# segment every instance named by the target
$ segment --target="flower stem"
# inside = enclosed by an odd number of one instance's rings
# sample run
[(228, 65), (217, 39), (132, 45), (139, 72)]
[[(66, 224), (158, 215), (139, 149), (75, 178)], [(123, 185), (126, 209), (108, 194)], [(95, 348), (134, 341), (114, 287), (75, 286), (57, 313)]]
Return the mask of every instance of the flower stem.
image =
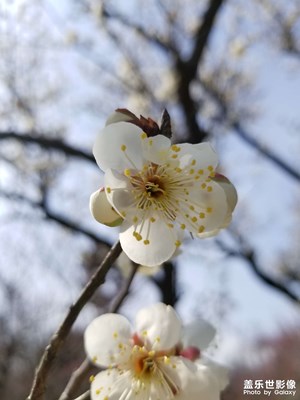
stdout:
[[(93, 367), (89, 362), (90, 361), (86, 358), (76, 370), (72, 374), (67, 385), (66, 386), (63, 392), (59, 398), (59, 400), (70, 400), (71, 398), (76, 392), (81, 383), (87, 376), (91, 371)], [(117, 297), (114, 300), (109, 310), (110, 313), (116, 313), (129, 292), (130, 286), (138, 269), (138, 265), (132, 262), (132, 268), (130, 273)]]
[(75, 399), (73, 400), (89, 400), (90, 398), (90, 392), (89, 390), (87, 391)]
[(46, 347), (42, 356), (36, 372), (31, 390), (27, 400), (43, 400), (47, 379), (50, 369), (59, 349), (68, 335), (73, 325), (85, 304), (89, 301), (99, 286), (104, 283), (105, 277), (114, 262), (122, 251), (119, 240), (110, 250), (90, 280), (84, 288), (76, 301), (71, 306), (65, 318), (57, 330), (51, 338), (49, 343)]

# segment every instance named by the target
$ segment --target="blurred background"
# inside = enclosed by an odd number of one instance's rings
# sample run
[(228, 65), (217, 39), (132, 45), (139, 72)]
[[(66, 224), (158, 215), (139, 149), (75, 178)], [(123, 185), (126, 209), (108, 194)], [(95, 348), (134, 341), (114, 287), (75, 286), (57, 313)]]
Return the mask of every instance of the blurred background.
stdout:
[[(36, 364), (51, 335), (105, 254), (109, 245), (117, 241), (118, 229), (100, 226), (91, 218), (88, 207), (90, 194), (103, 184), (103, 175), (95, 163), (91, 151), (96, 135), (114, 109), (121, 107), (158, 121), (165, 107), (171, 116), (174, 140), (195, 143), (210, 140), (220, 157), (219, 171), (228, 176), (237, 187), (239, 200), (231, 226), (215, 238), (186, 241), (181, 254), (150, 277), (138, 272), (120, 311), (131, 320), (139, 308), (161, 300), (175, 307), (185, 323), (200, 314), (216, 326), (218, 335), (210, 350), (210, 355), (232, 368), (231, 384), (224, 394), (224, 399), (242, 399), (244, 379), (293, 379), (298, 384), (295, 399), (300, 399), (300, 200), (300, 0), (118, 0), (0, 0), (0, 396), (1, 400), (24, 399), (28, 393)], [(83, 361), (82, 330), (97, 314), (106, 311), (126, 280), (125, 265), (129, 262), (124, 258), (110, 272), (105, 283), (85, 308), (60, 354), (50, 378), (47, 399), (58, 399), (72, 371)]]

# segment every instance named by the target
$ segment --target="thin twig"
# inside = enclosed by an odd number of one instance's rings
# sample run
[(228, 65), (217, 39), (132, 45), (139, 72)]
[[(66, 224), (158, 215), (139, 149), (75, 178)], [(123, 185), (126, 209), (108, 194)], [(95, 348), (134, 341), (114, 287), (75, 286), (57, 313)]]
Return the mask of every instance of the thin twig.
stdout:
[[(63, 392), (59, 398), (59, 400), (70, 400), (72, 396), (74, 396), (76, 392), (83, 380), (87, 377), (90, 372), (92, 367), (87, 357), (76, 370), (72, 374)], [(123, 287), (113, 302), (109, 310), (112, 313), (116, 313), (129, 292), (130, 287), (139, 266), (137, 264), (133, 264), (130, 274), (124, 283)]]
[(89, 390), (87, 391), (75, 399), (73, 400), (89, 400), (90, 398), (90, 392)]
[(15, 140), (26, 145), (29, 144), (34, 144), (48, 151), (53, 150), (59, 151), (68, 157), (76, 157), (90, 162), (96, 166), (95, 160), (93, 156), (90, 152), (83, 150), (65, 142), (61, 139), (53, 138), (48, 138), (44, 136), (39, 135), (35, 132), (27, 133), (22, 133), (11, 131), (0, 131), (0, 141), (5, 140)]
[(104, 281), (107, 273), (116, 259), (121, 254), (121, 248), (119, 240), (107, 254), (105, 258), (95, 273), (82, 291), (76, 302), (71, 306), (64, 320), (52, 337), (43, 354), (36, 372), (30, 394), (27, 398), (27, 400), (43, 400), (48, 374), (50, 369), (58, 351), (69, 333), (81, 310), (90, 299), (97, 289)]
[(81, 364), (72, 374), (63, 392), (59, 398), (59, 400), (69, 400), (76, 392), (83, 380), (87, 377), (90, 372), (92, 367), (87, 357)]
[(300, 302), (300, 298), (288, 288), (288, 286), (282, 281), (277, 280), (269, 275), (263, 271), (256, 258), (254, 251), (250, 248), (246, 249), (245, 245), (240, 249), (237, 250), (229, 247), (223, 242), (217, 239), (216, 242), (221, 249), (230, 257), (237, 257), (242, 259), (248, 263), (254, 273), (267, 285), (272, 288), (277, 290), (287, 296), (290, 300), (295, 301), (298, 303)]
[(42, 210), (44, 214), (45, 218), (54, 221), (60, 225), (65, 227), (76, 233), (79, 233), (86, 236), (92, 240), (97, 244), (102, 244), (110, 248), (110, 244), (104, 239), (97, 234), (81, 225), (77, 222), (70, 219), (51, 210), (49, 206), (45, 202), (39, 201), (34, 200), (28, 197), (18, 193), (14, 192), (5, 191), (0, 189), (0, 197), (4, 197), (10, 199), (14, 201), (21, 201), (28, 204), (36, 210), (38, 208)]
[(132, 268), (130, 274), (124, 284), (121, 290), (118, 295), (113, 301), (111, 306), (109, 310), (110, 313), (117, 313), (124, 300), (127, 295), (128, 295), (131, 284), (139, 267), (140, 266), (132, 262)]

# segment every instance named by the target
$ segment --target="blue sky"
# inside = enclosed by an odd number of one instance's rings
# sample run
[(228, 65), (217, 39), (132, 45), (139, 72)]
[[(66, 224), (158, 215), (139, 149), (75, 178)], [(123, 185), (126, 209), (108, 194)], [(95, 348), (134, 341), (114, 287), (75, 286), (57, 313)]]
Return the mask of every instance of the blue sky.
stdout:
[[(274, 335), (284, 327), (300, 322), (298, 308), (282, 295), (261, 283), (253, 274), (247, 265), (237, 260), (227, 259), (214, 248), (212, 240), (194, 242), (179, 259), (178, 265), (179, 286), (184, 291), (177, 309), (185, 322), (200, 312), (218, 326), (222, 340), (220, 344), (225, 350), (229, 343), (232, 347), (232, 337), (253, 340), (260, 335)], [(298, 183), (250, 148), (233, 133), (228, 133), (216, 142), (216, 147), (220, 152), (221, 166), (236, 185), (240, 200), (234, 215), (233, 224), (241, 227), (247, 239), (259, 252), (259, 262), (272, 274), (270, 267), (276, 264), (284, 252), (293, 246), (297, 206), (299, 206), (300, 192)], [(250, 133), (300, 171), (299, 151), (300, 147), (299, 133), (300, 125), (299, 117), (300, 89), (299, 60), (275, 51), (262, 44), (250, 50), (245, 57), (244, 65), (251, 69), (255, 77), (255, 84), (252, 88), (257, 94), (255, 106), (259, 107), (260, 113), (255, 119), (248, 121), (246, 127)], [(104, 113), (90, 112), (89, 103), (84, 103), (84, 96), (92, 103), (108, 112), (119, 106), (127, 107), (128, 98), (110, 90), (109, 97), (101, 98), (95, 79), (89, 82), (81, 77), (94, 71), (90, 63), (75, 48), (71, 49), (65, 43), (62, 52), (54, 48), (50, 51), (54, 61), (51, 67), (59, 65), (61, 73), (58, 78), (68, 87), (62, 101), (46, 112), (47, 119), (64, 125), (68, 133), (67, 140), (71, 143), (91, 149), (94, 138), (104, 121)], [(57, 182), (58, 189), (51, 198), (54, 209), (67, 214), (73, 209), (72, 218), (82, 221), (97, 232), (101, 232), (114, 241), (117, 237), (117, 230), (102, 228), (89, 216), (88, 204), (89, 194), (99, 186), (102, 179), (98, 170), (80, 165), (82, 181), (78, 190), (78, 169), (74, 162), (62, 171)], [(89, 248), (87, 243), (80, 238), (71, 254), (62, 254), (61, 259), (53, 257), (58, 272), (57, 279), (73, 282), (72, 290), (61, 298), (63, 305), (68, 304), (75, 296), (85, 278), (77, 271), (75, 275), (71, 268), (81, 267), (80, 250)], [(61, 41), (71, 29), (83, 36), (87, 33), (85, 23), (78, 23), (64, 16), (68, 11), (68, 2), (52, 2), (61, 15), (56, 23), (45, 11), (45, 27), (49, 23)], [(132, 317), (137, 309), (156, 300), (158, 295), (154, 288), (146, 284), (144, 278), (138, 278), (134, 287), (136, 297), (131, 298), (122, 310)], [(25, 242), (21, 244), (19, 274), (26, 270), (30, 257), (30, 244)], [(53, 240), (57, 247), (63, 239), (71, 247), (71, 242), (64, 233), (56, 234), (52, 227), (41, 231), (42, 235)], [(42, 257), (39, 253), (32, 266), (38, 277)], [(12, 254), (23, 236), (18, 232), (10, 250)], [(44, 283), (39, 281), (36, 297), (44, 294)], [(50, 258), (52, 248), (48, 241), (45, 246)], [(102, 51), (106, 50), (108, 60), (110, 56), (106, 40)], [(32, 277), (28, 272), (28, 282), (23, 282), (29, 289)], [(56, 291), (56, 277), (51, 277), (50, 281)], [(68, 264), (68, 256), (70, 265), (64, 271), (60, 266)], [(220, 237), (227, 241), (228, 234), (222, 233)], [(41, 239), (33, 226), (31, 231)], [(6, 272), (13, 278), (14, 270)], [(87, 310), (88, 318), (94, 310)], [(104, 80), (108, 77), (94, 74)], [(53, 320), (54, 329), (57, 321)]]

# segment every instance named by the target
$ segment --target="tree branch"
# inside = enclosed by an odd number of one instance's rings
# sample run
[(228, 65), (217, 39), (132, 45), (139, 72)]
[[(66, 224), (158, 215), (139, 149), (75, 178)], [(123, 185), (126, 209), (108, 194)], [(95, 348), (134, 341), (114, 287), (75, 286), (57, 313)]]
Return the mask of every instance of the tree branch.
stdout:
[(173, 49), (172, 48), (171, 44), (157, 34), (152, 34), (144, 29), (142, 25), (138, 25), (134, 23), (135, 22), (129, 20), (123, 15), (114, 11), (103, 8), (102, 13), (103, 17), (108, 18), (116, 19), (117, 20), (125, 26), (137, 32), (138, 34), (149, 42), (160, 47), (162, 50), (166, 51), (170, 51)]
[(35, 209), (38, 208), (44, 212), (45, 218), (54, 221), (62, 226), (66, 227), (74, 232), (82, 234), (86, 236), (92, 240), (97, 244), (102, 244), (110, 247), (111, 244), (104, 239), (88, 229), (82, 226), (78, 223), (71, 220), (50, 210), (45, 202), (36, 201), (29, 198), (23, 195), (17, 193), (9, 192), (0, 189), (0, 196), (13, 200), (18, 201), (22, 201), (28, 204)]
[(88, 358), (86, 358), (81, 364), (72, 374), (63, 392), (59, 398), (59, 400), (70, 400), (71, 398), (76, 392), (82, 382), (90, 373), (92, 367)]
[(202, 58), (204, 50), (207, 45), (213, 27), (215, 23), (216, 18), (220, 10), (224, 0), (211, 0), (209, 5), (203, 17), (203, 22), (199, 26), (195, 36), (195, 40), (194, 49), (189, 59), (186, 63), (188, 68), (190, 82), (195, 76), (197, 72), (198, 66)]
[(87, 391), (75, 399), (73, 400), (89, 400), (90, 398), (90, 392), (89, 390)]
[[(60, 400), (70, 400), (72, 396), (74, 396), (83, 379), (85, 379), (90, 372), (92, 367), (87, 357), (82, 363), (72, 374), (69, 381), (59, 399)], [(130, 274), (126, 280), (123, 287), (113, 302), (110, 308), (109, 313), (116, 313), (127, 295), (128, 295), (131, 284), (137, 271), (139, 267), (137, 264), (133, 264), (132, 269)]]
[(221, 249), (230, 257), (237, 257), (242, 259), (248, 263), (252, 270), (258, 277), (261, 280), (267, 285), (287, 296), (291, 300), (298, 302), (300, 301), (300, 299), (281, 282), (272, 278), (262, 271), (256, 259), (254, 251), (250, 249), (244, 250), (237, 250), (227, 247), (224, 243), (217, 239), (216, 242)]
[(12, 131), (5, 132), (0, 132), (0, 141), (7, 140), (15, 140), (22, 143), (27, 145), (31, 144), (35, 144), (42, 148), (46, 150), (56, 150), (62, 153), (68, 157), (75, 157), (83, 159), (92, 163), (96, 166), (95, 160), (92, 154), (88, 152), (81, 149), (75, 147), (66, 143), (60, 139), (52, 139), (40, 136), (36, 136), (36, 132), (30, 133), (19, 133)]
[[(268, 149), (260, 143), (248, 133), (246, 131), (241, 125), (238, 121), (230, 121), (230, 117), (229, 119), (230, 126), (233, 128), (233, 132), (249, 145), (256, 150), (270, 161), (272, 162), (293, 178), (300, 181), (300, 173), (291, 166), (289, 165), (273, 152), (269, 149)], [(201, 81), (202, 86), (213, 98), (217, 103), (221, 109), (221, 111), (224, 115), (224, 117), (228, 117), (228, 107), (224, 101), (220, 93), (214, 88), (205, 82)]]
[(35, 374), (34, 381), (29, 395), (26, 400), (43, 400), (48, 375), (53, 362), (56, 357), (57, 353), (70, 331), (80, 312), (93, 295), (100, 285), (104, 283), (105, 277), (112, 265), (120, 254), (122, 250), (119, 242), (117, 242), (107, 254), (105, 258), (95, 273), (82, 291), (75, 303), (70, 308), (64, 320), (52, 337), (49, 344), (45, 349)]
[(278, 167), (279, 167), (293, 178), (300, 181), (300, 172), (299, 172), (289, 165), (278, 156), (269, 149), (268, 149), (257, 141), (256, 139), (252, 137), (241, 127), (237, 122), (232, 125), (236, 134), (242, 139), (264, 156), (270, 161), (271, 161)]
[(186, 124), (188, 128), (188, 136), (187, 140), (191, 143), (199, 143), (209, 136), (209, 133), (198, 124), (197, 117), (198, 107), (190, 91), (190, 83), (194, 80), (197, 73), (198, 67), (202, 59), (204, 50), (206, 47), (217, 15), (220, 10), (224, 0), (211, 0), (207, 9), (204, 15), (202, 23), (199, 26), (194, 38), (194, 48), (189, 59), (184, 62), (177, 53), (175, 61), (175, 67), (179, 76), (178, 93), (179, 101), (182, 108)]
[(169, 261), (164, 263), (162, 270), (163, 274), (161, 278), (153, 277), (151, 279), (157, 286), (160, 290), (162, 295), (162, 302), (168, 305), (175, 307), (175, 305), (178, 301), (180, 297), (178, 290), (177, 284), (177, 280), (176, 265), (171, 261)]
[(132, 268), (129, 275), (120, 291), (118, 295), (113, 301), (109, 310), (110, 313), (117, 313), (124, 300), (128, 294), (133, 280), (138, 270), (139, 267), (140, 266), (132, 262)]

